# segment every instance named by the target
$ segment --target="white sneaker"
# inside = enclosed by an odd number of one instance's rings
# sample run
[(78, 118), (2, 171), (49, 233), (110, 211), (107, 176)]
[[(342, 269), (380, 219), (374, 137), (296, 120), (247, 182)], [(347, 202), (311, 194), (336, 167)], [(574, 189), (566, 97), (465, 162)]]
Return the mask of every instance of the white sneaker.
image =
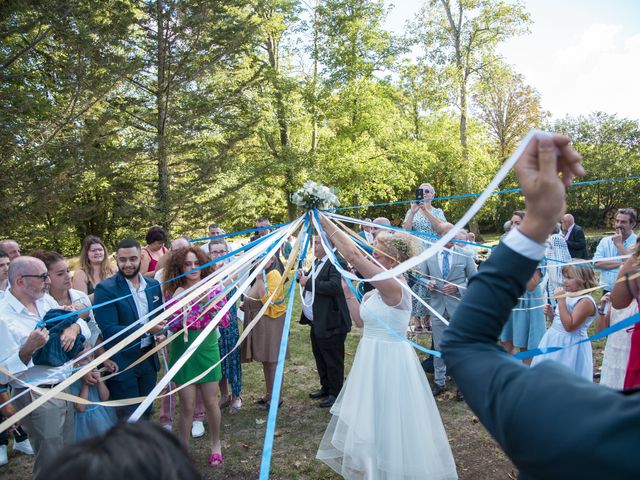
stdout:
[(172, 424), (164, 424), (163, 423), (162, 428), (170, 432), (172, 432)]
[(0, 445), (0, 466), (8, 464), (7, 446), (5, 445)]
[(28, 438), (20, 442), (14, 442), (14, 444), (13, 449), (23, 453), (23, 454), (30, 455), (34, 455), (34, 452), (32, 447)]
[(201, 421), (193, 421), (192, 426), (191, 434), (193, 438), (197, 438), (203, 436), (205, 432), (203, 422)]

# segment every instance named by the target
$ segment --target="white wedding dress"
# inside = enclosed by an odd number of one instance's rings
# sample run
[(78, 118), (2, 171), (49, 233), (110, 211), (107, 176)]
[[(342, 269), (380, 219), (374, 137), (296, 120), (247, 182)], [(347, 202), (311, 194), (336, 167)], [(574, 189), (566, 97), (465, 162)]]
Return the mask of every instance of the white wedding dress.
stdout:
[(376, 318), (381, 319), (401, 335), (405, 335), (411, 312), (411, 297), (403, 290), (402, 302), (397, 307), (390, 307), (383, 302), (375, 289), (372, 295), (363, 302), (359, 311), (364, 324), (364, 333), (358, 347), (350, 373), (331, 411), (333, 415), (321, 442), (317, 457), (346, 479), (370, 480), (457, 479), (455, 464), (447, 438), (431, 389), (414, 350), (410, 345), (387, 330)]

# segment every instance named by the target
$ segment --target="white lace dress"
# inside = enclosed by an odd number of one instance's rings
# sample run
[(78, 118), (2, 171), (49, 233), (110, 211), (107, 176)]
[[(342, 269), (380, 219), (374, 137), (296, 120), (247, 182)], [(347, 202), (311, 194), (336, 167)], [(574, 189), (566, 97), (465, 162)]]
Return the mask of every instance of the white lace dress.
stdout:
[(333, 415), (321, 442), (317, 457), (345, 478), (362, 480), (457, 479), (456, 468), (446, 434), (428, 382), (412, 346), (388, 331), (376, 318), (382, 320), (403, 337), (407, 328), (411, 311), (411, 297), (404, 291), (401, 303), (393, 308), (383, 302), (379, 293), (375, 290), (361, 305), (360, 314), (364, 324), (364, 333), (358, 347), (350, 373), (331, 411)]
[[(602, 365), (600, 384), (604, 385), (617, 390), (622, 390), (624, 386), (624, 382), (628, 364), (631, 342), (631, 337), (632, 333), (627, 329), (623, 329), (608, 336), (605, 347)], [(638, 307), (637, 302), (632, 301), (629, 306), (623, 309), (611, 308), (610, 326), (616, 325), (615, 324), (638, 313)]]

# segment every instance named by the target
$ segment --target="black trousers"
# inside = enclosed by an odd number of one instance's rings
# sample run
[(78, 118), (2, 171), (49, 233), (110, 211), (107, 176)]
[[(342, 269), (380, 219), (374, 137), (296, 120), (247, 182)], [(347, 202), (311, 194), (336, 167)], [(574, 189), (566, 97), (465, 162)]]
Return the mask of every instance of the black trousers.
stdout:
[(335, 335), (325, 338), (319, 338), (315, 336), (312, 323), (310, 335), (312, 350), (316, 363), (317, 370), (320, 378), (320, 383), (323, 390), (330, 395), (338, 396), (343, 384), (344, 378), (344, 347), (346, 338), (346, 334), (341, 334)]
[[(20, 425), (13, 430), (13, 434), (16, 442), (20, 442), (25, 440), (29, 437)], [(0, 445), (8, 445), (9, 435), (10, 430), (6, 430), (0, 433)], [(4, 421), (6, 418), (0, 416), (0, 421)]]

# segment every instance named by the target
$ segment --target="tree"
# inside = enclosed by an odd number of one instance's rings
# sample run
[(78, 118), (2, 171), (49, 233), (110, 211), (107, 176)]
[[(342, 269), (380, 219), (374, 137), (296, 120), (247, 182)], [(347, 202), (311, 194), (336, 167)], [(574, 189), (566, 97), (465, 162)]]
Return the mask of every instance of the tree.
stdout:
[[(587, 116), (569, 117), (556, 121), (552, 127), (554, 131), (568, 135), (572, 139), (574, 147), (582, 156), (587, 174), (582, 180), (616, 179), (637, 176), (640, 169), (640, 123), (636, 120), (622, 118), (602, 112), (595, 112)], [(622, 207), (635, 207), (637, 203), (637, 192), (640, 185), (640, 180), (619, 181), (572, 188), (568, 192), (568, 210), (576, 216), (581, 224), (592, 226), (607, 227), (606, 221), (611, 212)]]
[(500, 0), (430, 0), (419, 13), (414, 23), (415, 39), (424, 49), (424, 59), (434, 66), (449, 80), (451, 92), (456, 94), (453, 102), (459, 109), (459, 135), (463, 160), (467, 162), (469, 153), (467, 134), (468, 112), (468, 95), (470, 83), (490, 65), (496, 61), (495, 48), (501, 42), (510, 37), (525, 32), (530, 21), (530, 17), (519, 3), (510, 4)]
[(549, 114), (542, 109), (540, 94), (532, 87), (526, 84), (522, 75), (515, 73), (509, 66), (496, 64), (483, 71), (478, 82), (474, 86), (473, 98), (478, 114), (478, 118), (488, 126), (490, 132), (496, 143), (496, 153), (501, 160), (507, 159), (519, 142), (530, 129), (540, 127)]

